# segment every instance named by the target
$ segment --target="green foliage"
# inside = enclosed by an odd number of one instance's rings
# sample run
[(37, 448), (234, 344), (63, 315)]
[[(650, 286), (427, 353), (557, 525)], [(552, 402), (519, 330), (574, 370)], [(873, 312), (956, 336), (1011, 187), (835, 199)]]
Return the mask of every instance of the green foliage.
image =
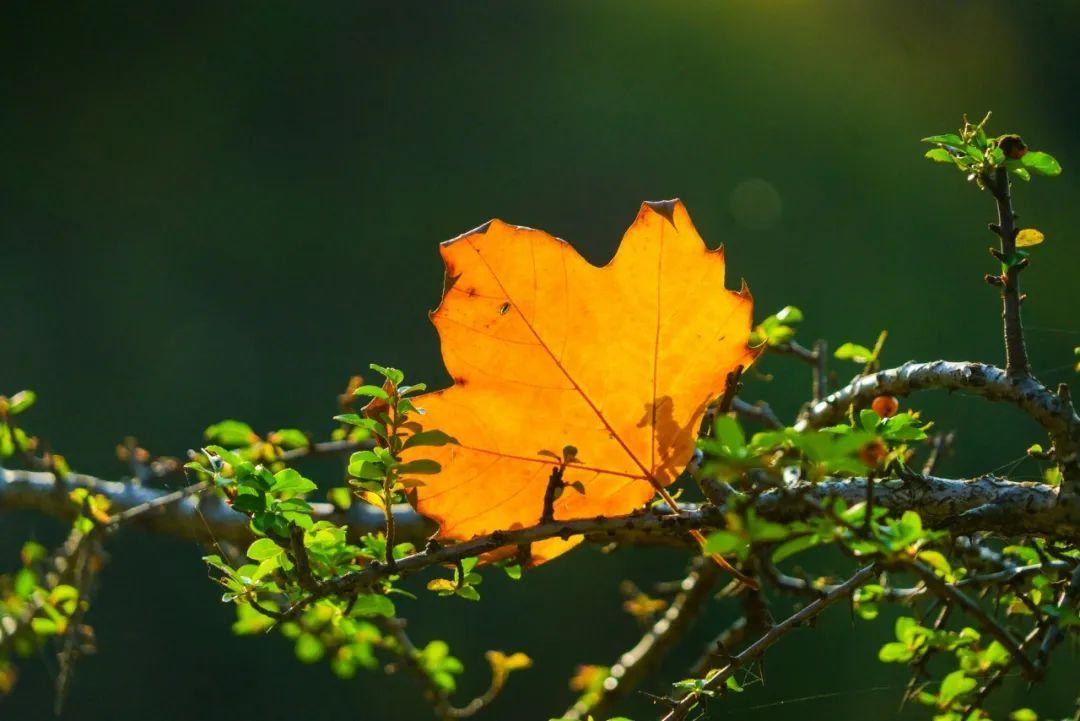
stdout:
[(1014, 132), (992, 137), (985, 130), (990, 117), (990, 112), (977, 124), (973, 124), (964, 116), (963, 125), (957, 133), (947, 133), (925, 137), (922, 141), (938, 146), (926, 152), (925, 157), (933, 161), (952, 165), (965, 174), (968, 180), (976, 183), (981, 189), (990, 184), (990, 174), (1000, 168), (1005, 168), (1009, 174), (1028, 182), (1033, 174), (1053, 177), (1060, 174), (1062, 169), (1057, 160), (1046, 152), (1028, 150), (1022, 138)]
[(84, 635), (90, 629), (78, 626), (71, 621), (76, 612), (86, 608), (87, 603), (76, 587), (64, 581), (55, 571), (50, 553), (41, 545), (33, 542), (26, 542), (20, 552), (21, 568), (13, 574), (0, 576), (0, 641), (0, 695), (10, 693), (17, 679), (16, 660), (29, 657), (40, 652), (47, 644), (59, 642), (71, 634)]
[[(434, 591), (441, 596), (457, 596), (468, 600), (477, 601), (481, 599), (477, 587), (483, 580), (479, 573), (474, 571), (480, 559), (474, 557), (465, 559), (459, 564), (454, 567), (452, 579), (439, 578), (431, 580), (427, 585), (428, 590)], [(514, 571), (507, 570), (507, 574), (513, 577)], [(520, 569), (518, 565), (516, 573), (520, 578)]]
[(750, 341), (750, 345), (759, 345), (764, 343), (771, 347), (781, 346), (794, 338), (796, 331), (794, 325), (802, 321), (803, 317), (802, 311), (797, 307), (788, 305), (774, 314), (767, 317), (754, 329)]
[(0, 395), (0, 461), (18, 454), (29, 454), (37, 448), (37, 439), (27, 434), (16, 422), (16, 417), (23, 413), (33, 406), (36, 400), (36, 394), (29, 390), (22, 390), (9, 397)]
[(864, 366), (863, 373), (869, 373), (880, 369), (880, 356), (887, 338), (887, 331), (883, 330), (879, 335), (872, 349), (854, 342), (846, 342), (840, 345), (834, 353), (834, 357), (840, 360), (848, 360)]
[[(338, 508), (347, 508), (356, 500), (376, 506), (385, 514), (386, 531), (350, 541), (347, 528), (324, 520), (314, 520), (308, 496), (318, 490), (317, 484), (283, 461), (282, 449), (313, 447), (305, 434), (289, 429), (269, 433), (264, 440), (245, 423), (229, 420), (214, 425), (206, 430), (207, 439), (218, 442), (203, 449), (203, 457), (186, 465), (190, 471), (211, 480), (234, 509), (249, 516), (254, 540), (247, 545), (243, 560), (233, 561), (216, 554), (204, 557), (224, 589), (222, 600), (236, 604), (235, 634), (254, 634), (276, 629), (293, 642), (295, 655), (301, 663), (328, 662), (334, 674), (348, 679), (358, 671), (378, 668), (380, 654), (400, 657), (441, 693), (451, 694), (464, 667), (443, 641), (433, 640), (417, 650), (405, 636), (392, 596), (413, 597), (398, 586), (398, 575), (385, 575), (363, 591), (344, 594), (327, 592), (328, 584), (376, 564), (392, 565), (416, 551), (412, 544), (394, 542), (394, 505), (427, 474), (438, 472), (438, 464), (419, 458), (402, 463), (399, 454), (407, 448), (444, 445), (456, 441), (438, 430), (424, 428), (416, 419), (421, 413), (410, 398), (425, 389), (423, 384), (405, 385), (402, 371), (372, 364), (385, 381), (380, 385), (364, 384), (357, 379), (350, 385), (350, 396), (369, 399), (363, 407), (335, 419), (359, 432), (340, 435), (361, 443), (369, 438), (368, 447), (353, 452), (348, 463), (348, 487), (333, 487), (327, 494)], [(428, 587), (440, 594), (479, 600), (477, 558), (465, 558), (453, 569), (453, 579), (434, 579)], [(530, 666), (527, 655), (489, 652), (494, 685), (501, 687), (511, 672)], [(521, 566), (505, 565), (507, 575), (520, 578)]]

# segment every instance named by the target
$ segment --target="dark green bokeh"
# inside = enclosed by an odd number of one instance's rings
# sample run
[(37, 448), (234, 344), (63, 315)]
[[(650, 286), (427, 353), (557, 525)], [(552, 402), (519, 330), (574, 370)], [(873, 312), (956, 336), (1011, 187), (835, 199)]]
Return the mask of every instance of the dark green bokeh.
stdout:
[[(202, 427), (235, 416), (263, 429), (291, 425), (325, 434), (336, 392), (371, 360), (399, 365), (416, 378), (446, 381), (426, 311), (437, 303), (442, 275), (435, 244), (495, 216), (567, 237), (593, 262), (606, 261), (642, 200), (681, 196), (707, 240), (728, 245), (729, 285), (748, 279), (761, 316), (789, 302), (804, 308), (806, 335), (868, 343), (887, 326), (886, 362), (936, 358), (1001, 360), (997, 299), (980, 278), (995, 267), (987, 254), (992, 204), (954, 172), (923, 160), (918, 137), (956, 127), (962, 114), (995, 110), (994, 130), (1022, 130), (1031, 146), (1055, 153), (1066, 174), (1016, 189), (1021, 220), (1047, 233), (1024, 277), (1032, 361), (1046, 382), (1067, 380), (1077, 332), (1075, 282), (1080, 252), (1074, 168), (1080, 167), (1077, 8), (1073, 3), (406, 3), (101, 3), (7, 5), (2, 12), (0, 115), (0, 393), (33, 387), (41, 399), (27, 422), (80, 469), (117, 477), (123, 472), (111, 449), (128, 433), (156, 452), (178, 454), (199, 443)], [(301, 666), (281, 637), (237, 639), (193, 546), (129, 531), (116, 544), (92, 613), (101, 652), (80, 665), (65, 717), (74, 719), (429, 718), (409, 679), (376, 675), (342, 683), (323, 665)], [(680, 558), (661, 551), (601, 553), (586, 548), (513, 584), (490, 577), (481, 605), (453, 599), (399, 604), (418, 639), (445, 637), (470, 669), (468, 690), (484, 684), (484, 649), (525, 650), (537, 666), (519, 676), (488, 718), (541, 719), (560, 714), (572, 698), (565, 684), (576, 662), (610, 663), (636, 638), (634, 623), (619, 610), (618, 580), (672, 578), (682, 571)], [(839, 608), (813, 633), (800, 634), (768, 656), (766, 681), (726, 704), (741, 718), (887, 718), (894, 713), (904, 676), (874, 660), (891, 624), (853, 625)], [(983, 472), (1015, 460), (1040, 434), (1015, 414), (968, 398), (919, 398), (942, 427), (964, 428), (950, 474)], [(30, 659), (15, 695), (0, 706), (4, 718), (35, 719), (49, 716), (51, 660)], [(1062, 656), (1054, 679), (1032, 700), (1017, 683), (1002, 699), (1061, 716), (1071, 708), (1070, 657)], [(789, 414), (808, 391), (805, 369), (768, 359), (775, 381), (750, 389)], [(716, 607), (648, 689), (662, 692), (735, 609)], [(22, 537), (57, 538), (58, 525), (46, 518), (0, 515), (0, 550), (10, 567)], [(626, 709), (643, 719), (655, 713), (640, 695)]]

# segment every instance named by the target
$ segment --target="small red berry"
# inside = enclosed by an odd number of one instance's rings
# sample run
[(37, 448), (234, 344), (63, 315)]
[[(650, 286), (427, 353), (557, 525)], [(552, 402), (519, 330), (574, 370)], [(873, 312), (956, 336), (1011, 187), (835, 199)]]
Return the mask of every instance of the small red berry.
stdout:
[(1000, 138), (998, 145), (1007, 158), (1015, 160), (1020, 159), (1027, 151), (1027, 147), (1019, 135), (1005, 135)]
[(872, 403), (872, 408), (881, 418), (889, 418), (893, 416), (898, 412), (899, 404), (896, 398), (890, 395), (882, 395), (876, 397)]
[(879, 439), (875, 439), (859, 450), (859, 459), (866, 465), (871, 468), (876, 468), (888, 454), (888, 447)]

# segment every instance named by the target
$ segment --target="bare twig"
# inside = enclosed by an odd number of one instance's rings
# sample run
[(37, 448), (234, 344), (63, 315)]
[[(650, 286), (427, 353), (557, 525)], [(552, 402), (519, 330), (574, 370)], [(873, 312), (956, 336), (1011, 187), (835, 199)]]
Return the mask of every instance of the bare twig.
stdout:
[(828, 594), (811, 602), (786, 619), (771, 627), (765, 634), (739, 654), (732, 657), (724, 667), (708, 676), (705, 680), (701, 690), (695, 690), (682, 699), (663, 717), (663, 721), (682, 721), (699, 702), (704, 692), (714, 692), (721, 688), (729, 677), (741, 667), (763, 655), (765, 651), (794, 629), (817, 616), (834, 603), (846, 597), (873, 578), (876, 572), (876, 566), (870, 565), (861, 569), (843, 583), (837, 586)]
[(1018, 282), (1019, 273), (1026, 265), (1026, 261), (1017, 261), (1014, 257), (1016, 253), (1016, 237), (1018, 230), (1015, 224), (1016, 216), (1012, 208), (1010, 181), (1005, 167), (995, 169), (992, 179), (988, 174), (983, 176), (983, 181), (994, 197), (997, 205), (998, 223), (989, 227), (1000, 237), (1000, 252), (994, 255), (1006, 266), (997, 283), (1001, 290), (1003, 327), (1006, 356), (1006, 371), (1010, 377), (1022, 377), (1030, 375), (1030, 368), (1024, 339), (1020, 308), (1022, 300)]
[(935, 473), (939, 464), (952, 445), (955, 439), (955, 433), (951, 431), (946, 433), (938, 433), (933, 436), (930, 442), (930, 452), (922, 468), (922, 475), (931, 475)]
[(643, 679), (653, 672), (662, 659), (683, 636), (700, 612), (720, 574), (720, 568), (706, 559), (698, 559), (695, 567), (681, 583), (681, 590), (662, 617), (653, 624), (632, 649), (623, 654), (612, 667), (601, 691), (587, 703), (585, 696), (562, 716), (567, 719), (583, 719), (594, 715), (599, 718), (606, 718), (615, 704), (641, 683)]
[(784, 427), (783, 423), (775, 414), (769, 404), (763, 401), (759, 401), (754, 404), (737, 397), (733, 400), (731, 408), (737, 415), (743, 418), (748, 418), (759, 422), (772, 429), (779, 429)]
[(817, 402), (824, 398), (828, 391), (828, 377), (827, 373), (828, 351), (828, 344), (824, 339), (820, 339), (815, 342), (813, 350), (814, 362), (812, 381), (812, 401)]
[(904, 564), (915, 572), (931, 591), (947, 602), (960, 607), (988, 633), (1004, 646), (1012, 658), (1023, 668), (1025, 674), (1031, 681), (1039, 677), (1039, 672), (1032, 660), (1025, 654), (1020, 644), (1005, 627), (987, 613), (973, 600), (953, 585), (948, 584), (930, 568), (915, 558)]

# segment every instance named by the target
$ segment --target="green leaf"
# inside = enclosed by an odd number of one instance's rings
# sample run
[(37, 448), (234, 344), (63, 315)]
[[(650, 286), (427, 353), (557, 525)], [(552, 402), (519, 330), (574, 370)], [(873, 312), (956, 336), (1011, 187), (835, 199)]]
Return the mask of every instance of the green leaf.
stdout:
[(348, 467), (349, 474), (359, 479), (371, 481), (382, 481), (386, 476), (386, 472), (378, 461), (365, 461), (351, 461)]
[(731, 452), (734, 452), (745, 447), (746, 443), (745, 435), (739, 424), (733, 417), (725, 415), (720, 415), (715, 419), (714, 426), (714, 434), (716, 439)]
[(345, 487), (335, 487), (330, 489), (327, 493), (328, 500), (336, 507), (345, 510), (351, 507), (352, 503), (352, 496), (350, 490)]
[(1009, 717), (1013, 721), (1038, 721), (1038, 714), (1029, 708), (1022, 708), (1012, 711)]
[(358, 596), (353, 607), (353, 614), (360, 616), (382, 616), (388, 618), (392, 618), (395, 614), (395, 607), (391, 599), (383, 595), (371, 594)]
[(746, 541), (738, 535), (727, 531), (718, 531), (709, 535), (703, 547), (703, 551), (707, 554), (713, 554), (724, 555), (732, 553), (746, 546)]
[(820, 539), (815, 535), (803, 535), (791, 539), (777, 546), (772, 555), (772, 559), (773, 563), (779, 563), (796, 554), (818, 545)]
[(302, 662), (307, 663), (314, 663), (319, 661), (323, 657), (325, 650), (321, 641), (315, 636), (309, 633), (304, 633), (297, 637), (295, 648), (296, 657)]
[(456, 591), (456, 595), (467, 600), (476, 601), (480, 601), (480, 593), (472, 586), (463, 586)]
[(872, 409), (862, 409), (859, 414), (860, 424), (866, 432), (874, 432), (881, 419), (877, 412)]
[(963, 149), (971, 159), (977, 162), (982, 162), (984, 159), (984, 154), (982, 149), (974, 145), (964, 145)]
[(56, 622), (50, 619), (39, 617), (31, 619), (31, 627), (34, 633), (40, 636), (58, 635), (60, 631), (59, 626)]
[(880, 648), (878, 656), (879, 660), (886, 663), (893, 662), (907, 662), (913, 657), (914, 653), (905, 643), (899, 642), (891, 642), (885, 644)]
[(384, 367), (374, 363), (370, 364), (371, 369), (379, 373), (388, 379), (396, 386), (401, 384), (404, 379), (404, 375), (402, 371), (392, 367)]
[(204, 432), (204, 437), (209, 441), (225, 446), (248, 446), (259, 438), (248, 424), (234, 420), (225, 420), (208, 427)]
[(946, 145), (959, 148), (965, 144), (959, 135), (952, 133), (946, 133), (922, 138), (922, 142)]
[(30, 408), (36, 402), (36, 395), (34, 391), (28, 390), (24, 390), (16, 393), (9, 400), (8, 414), (14, 416)]
[(1062, 168), (1056, 159), (1048, 153), (1037, 151), (1029, 151), (1020, 158), (1020, 161), (1025, 168), (1032, 172), (1046, 176), (1057, 176), (1062, 172)]
[(280, 429), (270, 434), (270, 438), (274, 444), (287, 448), (306, 448), (309, 444), (309, 440), (303, 432), (297, 429)]
[(947, 675), (942, 682), (939, 694), (940, 698), (945, 702), (949, 702), (969, 692), (975, 688), (976, 684), (976, 680), (966, 676), (962, 670), (957, 670)]
[(868, 348), (864, 346), (850, 342), (846, 342), (836, 349), (834, 354), (835, 358), (843, 360), (850, 360), (863, 365), (873, 359), (873, 352)]
[(291, 468), (286, 468), (274, 474), (274, 482), (268, 491), (275, 493), (305, 494), (317, 489), (317, 485), (308, 479), (303, 477), (299, 472)]
[(357, 388), (354, 392), (354, 396), (364, 396), (375, 397), (385, 401), (389, 401), (389, 394), (379, 386), (371, 385), (364, 385)]
[(268, 538), (261, 538), (254, 541), (247, 549), (247, 556), (253, 560), (258, 561), (263, 561), (283, 553), (283, 549), (272, 540)]
[(803, 320), (803, 312), (797, 307), (788, 305), (775, 314), (776, 319), (782, 323), (788, 324), (800, 322)]
[(928, 151), (923, 156), (935, 162), (955, 164), (954, 156), (947, 150), (943, 148), (935, 148)]
[(23, 568), (16, 573), (14, 578), (13, 589), (18, 596), (24, 599), (28, 599), (37, 587), (37, 581), (36, 574), (28, 568)]

